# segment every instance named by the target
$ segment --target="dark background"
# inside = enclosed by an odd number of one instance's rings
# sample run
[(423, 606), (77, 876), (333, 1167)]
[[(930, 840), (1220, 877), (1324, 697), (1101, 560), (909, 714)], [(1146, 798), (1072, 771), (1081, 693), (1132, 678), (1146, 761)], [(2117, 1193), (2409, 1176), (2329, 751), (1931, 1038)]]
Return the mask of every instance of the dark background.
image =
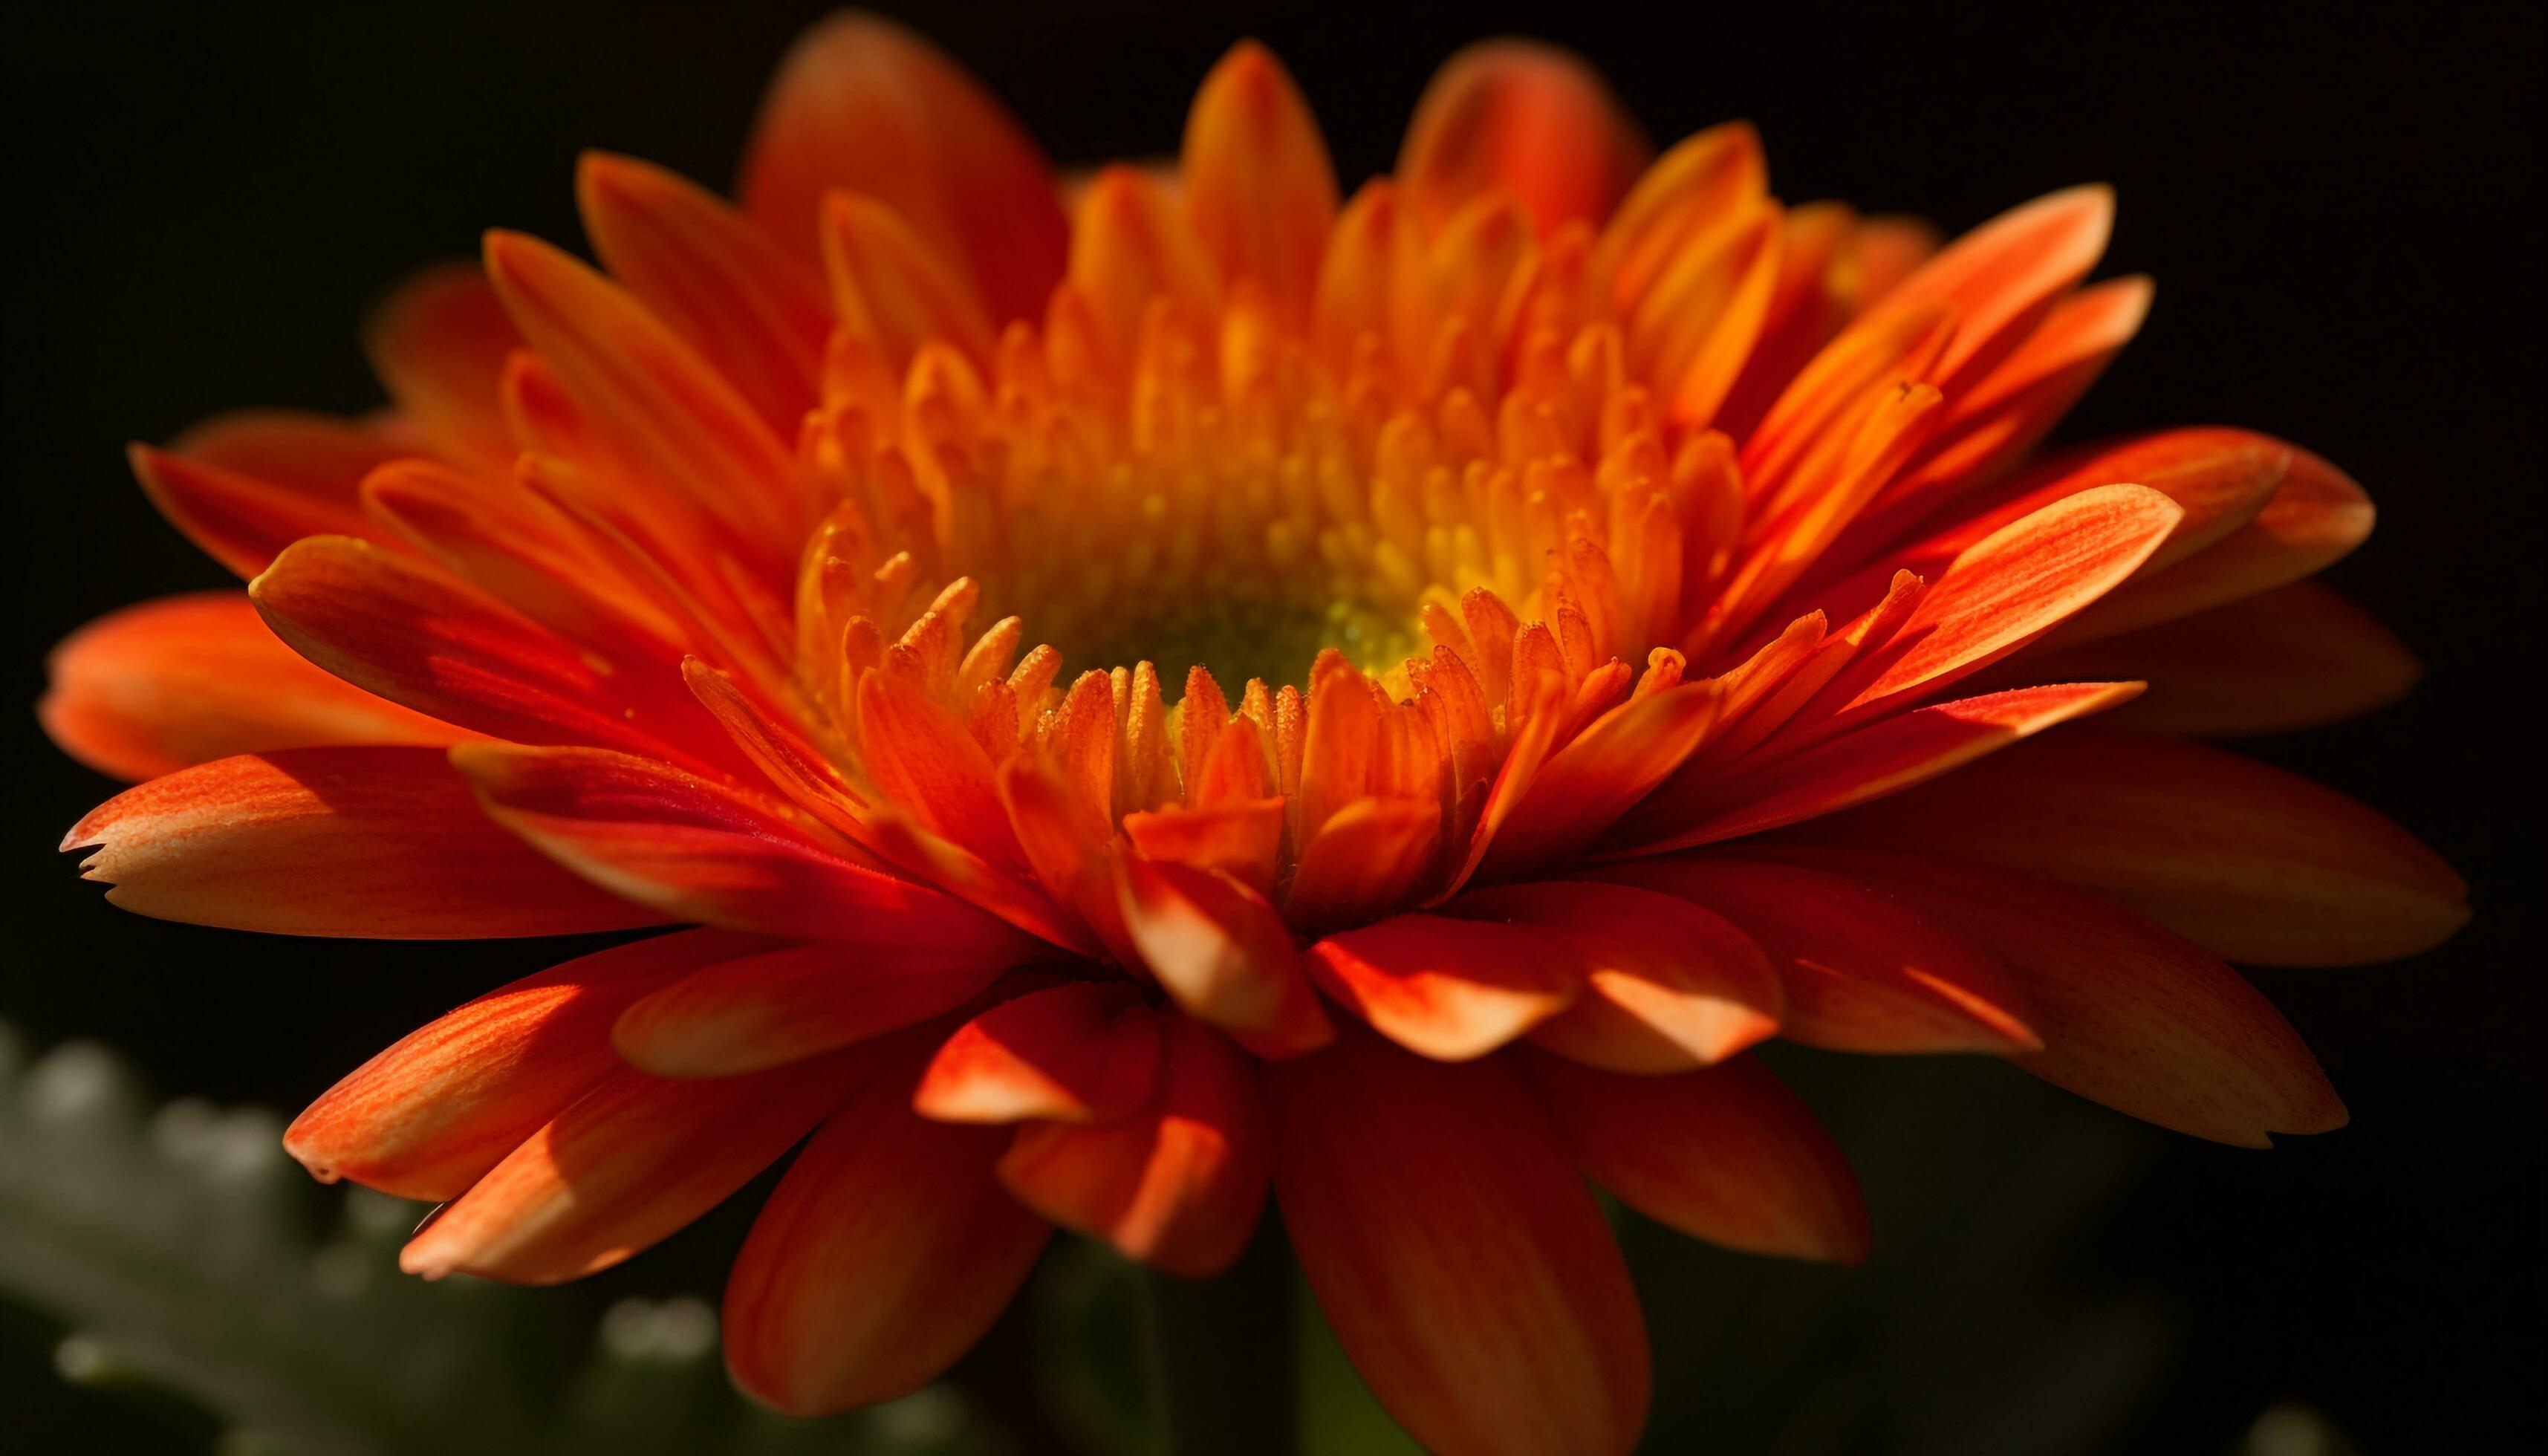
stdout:
[[(1992, 1067), (1799, 1068), (1867, 1175), (1880, 1248), (1836, 1315), (1826, 1353), (1919, 1449), (2223, 1451), (2269, 1405), (2306, 1402), (2369, 1452), (2439, 1450), (2516, 1415), (2535, 1428), (2539, 1282), (2537, 851), (2530, 761), (2541, 745), (2511, 686), (2534, 662), (2541, 454), (2538, 8), (2252, 8), (1675, 7), (1670, 19), (1574, 3), (1383, 15), (1384, 6), (893, 5), (976, 69), (1063, 162), (1173, 150), (1193, 82), (1236, 36), (1269, 41), (1318, 106), (1347, 188), (1386, 165), (1428, 70), (1462, 41), (1504, 31), (1545, 35), (1593, 56), (1660, 139), (1737, 115), (1761, 124), (1779, 195), (1924, 213), (1954, 231), (2061, 184), (2107, 178), (2123, 203), (2109, 268), (2160, 279), (2154, 318), (2077, 416), (2074, 436), (2159, 423), (2235, 422), (2299, 439), (2353, 472), (2382, 504), (2380, 530), (2329, 578), (2392, 624), (2429, 665), (2412, 699), (2366, 721), (2251, 746), (2392, 812), (2469, 874), (2478, 918), (2453, 945), (2398, 967), (2260, 975), (2330, 1068), (2354, 1125), (2263, 1155), (2148, 1134)], [(378, 400), (355, 349), (355, 318), (387, 280), (500, 224), (575, 242), (570, 167), (584, 145), (635, 152), (724, 186), (767, 70), (816, 7), (437, 6), (8, 8), (4, 422), (9, 800), (0, 870), (9, 898), (0, 1007), (38, 1042), (95, 1036), (128, 1052), (164, 1090), (294, 1108), (414, 1021), (557, 957), (551, 949), (295, 943), (162, 925), (112, 911), (50, 847), (112, 785), (61, 759), (32, 722), (46, 648), (83, 620), (136, 598), (228, 580), (154, 517), (123, 470), (120, 449), (237, 404), (362, 410)], [(1767, 1310), (1833, 1298), (1821, 1271), (1778, 1272), (1727, 1311), (1676, 1296), (1718, 1280), (1718, 1263), (1633, 1235), (1660, 1345), (1657, 1449), (1755, 1448), (1701, 1410)], [(146, 1449), (154, 1427), (49, 1382), (41, 1349), (0, 1347), (0, 1400), (64, 1449)], [(613, 1288), (712, 1288), (732, 1219), (672, 1244)]]

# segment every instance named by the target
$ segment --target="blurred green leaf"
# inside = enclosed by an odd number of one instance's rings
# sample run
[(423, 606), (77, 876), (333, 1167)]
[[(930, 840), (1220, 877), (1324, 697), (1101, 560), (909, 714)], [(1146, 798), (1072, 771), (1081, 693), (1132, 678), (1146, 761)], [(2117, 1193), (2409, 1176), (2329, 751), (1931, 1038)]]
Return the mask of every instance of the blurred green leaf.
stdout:
[(14, 1029), (0, 1022), (0, 1296), (59, 1329), (53, 1363), (65, 1379), (144, 1401), (227, 1456), (353, 1456), (538, 1451), (580, 1456), (787, 1456), (825, 1451), (930, 1456), (996, 1451), (998, 1443), (943, 1386), (857, 1415), (801, 1422), (765, 1410), (736, 1394), (720, 1366), (715, 1313), (696, 1298), (621, 1302), (595, 1329), (579, 1328), (571, 1302), (461, 1277), (430, 1284), (398, 1273), (395, 1252), (425, 1208), (365, 1191), (318, 1188), (280, 1149), (281, 1120), (265, 1109), (223, 1110), (190, 1098), (153, 1108), (137, 1076), (102, 1046), (70, 1042), (32, 1061)]

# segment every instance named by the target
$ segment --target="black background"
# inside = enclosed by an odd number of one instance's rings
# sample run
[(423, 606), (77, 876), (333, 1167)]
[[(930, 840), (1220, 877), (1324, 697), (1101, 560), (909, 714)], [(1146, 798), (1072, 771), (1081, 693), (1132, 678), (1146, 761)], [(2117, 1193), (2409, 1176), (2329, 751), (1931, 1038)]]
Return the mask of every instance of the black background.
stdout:
[[(1674, 6), (1669, 17), (1569, 4), (1384, 14), (1385, 7), (894, 5), (978, 71), (1063, 162), (1172, 150), (1193, 82), (1237, 35), (1269, 41), (1318, 106), (1347, 187), (1388, 164), (1421, 81), (1459, 42), (1501, 32), (1538, 33), (1592, 55), (1660, 139), (1737, 115), (1762, 125), (1778, 194), (1923, 213), (1954, 230), (2061, 184), (2106, 178), (2121, 190), (2121, 222), (2107, 269), (2158, 276), (2153, 320), (2077, 415), (2074, 436), (2164, 423), (2235, 422), (2302, 440), (2362, 479), (2382, 507), (2380, 530), (2329, 578), (2396, 627), (2429, 666), (2412, 700), (2365, 721), (2252, 746), (2392, 812), (2470, 875), (2478, 919), (2453, 945), (2399, 967), (2259, 976), (2320, 1051), (2355, 1114), (2351, 1129), (2265, 1154), (2155, 1140), (2068, 1245), (2063, 1275), (2163, 1308), (2165, 1335), (2116, 1420), (2005, 1449), (2221, 1450), (2269, 1403), (2308, 1401), (2371, 1452), (2438, 1449), (2535, 1407), (2539, 1254), (2535, 775), (2538, 735), (2512, 687), (2535, 664), (2541, 489), (2540, 27), (2536, 8), (2262, 8)], [(575, 242), (570, 167), (584, 145), (633, 152), (725, 185), (767, 69), (816, 7), (9, 8), (4, 426), (8, 695), (32, 704), (52, 640), (127, 600), (227, 580), (155, 518), (124, 472), (119, 449), (234, 405), (372, 406), (353, 321), (385, 282), (421, 260), (470, 253), (488, 224)], [(552, 950), (292, 943), (155, 924), (110, 910), (50, 846), (111, 785), (60, 758), (22, 709), (8, 715), (7, 942), (0, 1008), (39, 1042), (93, 1035), (129, 1052), (164, 1089), (294, 1108), (412, 1022), (554, 957)], [(39, 1350), (8, 1348), (0, 1396), (66, 1449), (134, 1449), (152, 1428), (48, 1383)], [(1974, 1409), (2052, 1398), (1980, 1354), (1943, 1378)], [(2020, 1351), (2065, 1338), (2019, 1322), (1959, 1348)], [(1908, 1289), (1931, 1327), (1955, 1327), (1957, 1288)], [(670, 1283), (715, 1267), (714, 1249), (667, 1252)], [(2111, 1120), (2056, 1107), (2050, 1126), (2093, 1139)], [(1678, 1378), (1667, 1332), (1705, 1314), (1658, 1316), (1667, 1392)]]

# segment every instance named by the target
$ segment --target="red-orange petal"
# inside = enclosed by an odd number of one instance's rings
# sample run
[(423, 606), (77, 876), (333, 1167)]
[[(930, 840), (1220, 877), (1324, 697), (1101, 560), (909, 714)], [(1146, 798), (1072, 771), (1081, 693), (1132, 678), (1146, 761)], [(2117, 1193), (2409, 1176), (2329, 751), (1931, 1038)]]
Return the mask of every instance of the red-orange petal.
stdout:
[(452, 261), (428, 266), (402, 280), (368, 317), (362, 333), (366, 355), (403, 418), (415, 425), (435, 453), (454, 463), (493, 469), (507, 468), (518, 450), (502, 409), (501, 382), (508, 358), (523, 342), (480, 266)]
[(1746, 1252), (1855, 1264), (1869, 1250), (1869, 1220), (1858, 1183), (1836, 1142), (1808, 1108), (1755, 1057), (1741, 1056), (1711, 1067), (1670, 1076), (1621, 1076), (1559, 1057), (1524, 1053), (1514, 1061), (1586, 1175), (1630, 1207), (1685, 1234)]
[(1033, 1119), (1080, 1123), (1109, 1121), (1131, 1115), (1150, 1099), (1158, 1079), (1162, 1053), (1162, 1018), (1144, 1006), (1128, 982), (1073, 981), (1022, 995), (986, 1010), (956, 1030), (938, 1047), (913, 1095), (913, 1110), (936, 1121), (963, 1123), (1012, 1123)]
[(2265, 1146), (2274, 1133), (2315, 1134), (2343, 1126), (2348, 1115), (2301, 1038), (2268, 1000), (2220, 960), (2108, 901), (2010, 872), (1928, 856), (1800, 847), (1776, 852), (1877, 884), (1986, 947), (2024, 989), (2045, 1046), (2012, 1058), (2021, 1068), (2108, 1107), (2191, 1135), (2239, 1145)]
[(1329, 995), (1392, 1040), (1427, 1057), (1453, 1062), (1485, 1055), (1565, 1009), (1581, 993), (1582, 981), (1562, 970), (1553, 942), (1526, 927), (1417, 913), (1329, 936), (1310, 947), (1303, 959), (1312, 979)]
[(769, 800), (683, 773), (659, 762), (592, 748), (534, 749), (488, 744), (457, 747), (451, 756), (492, 817), (567, 867), (628, 898), (679, 918), (795, 938), (867, 945), (925, 936), (995, 941), (1015, 934), (997, 921), (949, 896), (856, 862), (847, 844), (828, 843)]
[(2355, 717), (2403, 698), (2420, 677), (2420, 665), (2403, 642), (2377, 619), (2316, 582), (2304, 581), (2195, 614), (2068, 649), (2025, 657), (2007, 671), (2041, 679), (2137, 678), (2149, 683), (2144, 694), (2105, 719), (2109, 726), (2199, 736), (2245, 736), (2288, 732)]
[(1652, 150), (1607, 85), (1582, 57), (1556, 46), (1517, 39), (1471, 44), (1442, 64), (1416, 104), (1394, 174), (1420, 226), (1437, 232), (1460, 208), (1480, 194), (1501, 190), (1522, 200), (1543, 239), (1567, 223), (1602, 224), (1645, 167)]
[(423, 747), (316, 747), (237, 756), (175, 772), (127, 790), (84, 817), (65, 837), (62, 849), (96, 848), (81, 864), (84, 877), (111, 884), (109, 902), (150, 917), (267, 933), (348, 938), (450, 939), (575, 934), (661, 923), (663, 916), (594, 888), (556, 867), (485, 816), (440, 749)]
[(1039, 318), (1063, 269), (1068, 235), (1049, 163), (1005, 109), (942, 50), (895, 22), (863, 12), (846, 12), (817, 24), (791, 47), (766, 97), (744, 162), (738, 190), (746, 208), (782, 246), (810, 261), (817, 255), (815, 218), (825, 193), (841, 188), (873, 197), (889, 206), (946, 256), (958, 263), (995, 321)]
[(816, 400), (826, 348), (835, 319), (812, 272), (736, 210), (686, 179), (641, 160), (590, 151), (580, 159), (576, 188), (587, 232), (605, 267), (663, 321), (685, 339), (754, 405), (780, 438), (791, 438)]
[(1258, 1056), (1298, 1056), (1327, 1044), (1335, 1033), (1302, 967), (1292, 936), (1271, 904), (1252, 889), (1216, 870), (1127, 854), (1117, 857), (1119, 905), (1129, 936), (1147, 969), (1185, 1012), (1221, 1028)]
[(787, 1172), (757, 1219), (728, 1279), (723, 1308), (726, 1361), (737, 1384), (761, 1401), (800, 1417), (833, 1413), (904, 1396), (928, 1383), (977, 1340), (1023, 1283), (1049, 1235), (1049, 1226), (1021, 1207), (993, 1176), (1005, 1130), (930, 1123), (909, 1111), (907, 1070), (878, 1077), (825, 1123)]
[(1724, 916), (1763, 949), (1784, 983), (1785, 1009), (1780, 1035), (1805, 1045), (1856, 1052), (1914, 1053), (2020, 1050), (2039, 1045), (2017, 987), (1981, 950), (1896, 900), (1839, 875), (1793, 865), (1681, 856), (1628, 862), (1597, 870), (1600, 878), (1679, 896)]
[(723, 960), (629, 1004), (612, 1025), (608, 1039), (630, 1065), (663, 1077), (718, 1077), (750, 1073), (830, 1051), (954, 1011), (986, 989), (1024, 955), (1020, 942), (1006, 936), (934, 935), (926, 925), (887, 920), (882, 944), (811, 944), (773, 948)]
[(1681, 808), (1694, 823), (1638, 847), (1636, 853), (1657, 853), (1728, 840), (1835, 812), (1924, 783), (2055, 725), (2126, 702), (2141, 690), (2138, 682), (2089, 682), (2026, 687), (1926, 706), (1846, 734), (1789, 758), (1748, 771), (1740, 766), (1726, 773), (1719, 785), (1690, 796)]
[(389, 534), (362, 512), (357, 492), (365, 473), (400, 452), (393, 439), (357, 424), (320, 415), (279, 411), (244, 411), (205, 421), (163, 450), (136, 443), (128, 451), (131, 467), (152, 503), (198, 547), (242, 578), (254, 577), (289, 543), (306, 535), (338, 534), (384, 538)]
[(1533, 1043), (1589, 1064), (1626, 1073), (1676, 1072), (1717, 1062), (1776, 1033), (1785, 1001), (1779, 979), (1760, 948), (1726, 919), (1679, 897), (1622, 884), (1586, 881), (1541, 881), (1472, 891), (1438, 907), (1445, 916), (1524, 925), (1553, 944), (1555, 964), (1583, 978), (1583, 991), (1568, 1009), (1529, 1031)]
[(458, 1199), (442, 1208), (401, 1250), (401, 1269), (432, 1279), (459, 1272), (520, 1285), (560, 1283), (610, 1267), (694, 1221), (777, 1158), (850, 1095), (859, 1078), (873, 1073), (853, 1051), (745, 1077), (698, 1080), (664, 1080), (631, 1070), (617, 1071), (542, 1127)]
[(1645, 1421), (1651, 1375), (1643, 1319), (1621, 1254), (1570, 1157), (1502, 1058), (1447, 1066), (1424, 1061), (1367, 1034), (1350, 1033), (1322, 1053), (1263, 1068), (1275, 1118), (1275, 1191), (1304, 1274), (1347, 1355), (1389, 1412), (1428, 1449), (1450, 1456), (1549, 1452), (1624, 1456)]
[(580, 744), (683, 760), (692, 768), (733, 760), (725, 740), (684, 692), (646, 691), (645, 674), (611, 672), (585, 649), (447, 576), (351, 537), (321, 536), (295, 542), (250, 585), (248, 594), (276, 636), (327, 673), (391, 701), (494, 737), (529, 744)]
[(1920, 790), (1794, 831), (1818, 841), (1962, 857), (2102, 893), (2230, 961), (2270, 965), (2323, 966), (2371, 963), (2416, 954), (2450, 937), (2469, 917), (2466, 882), (2427, 848), (2385, 816), (2343, 794), (2289, 773), (2211, 747), (2150, 735), (2075, 728), (1990, 760)]
[(295, 1120), (284, 1137), (285, 1148), (322, 1182), (343, 1178), (403, 1198), (440, 1202), (458, 1197), (530, 1136), (621, 1065), (610, 1037), (612, 1022), (630, 1005), (671, 981), (731, 957), (767, 951), (772, 943), (723, 931), (691, 930), (649, 939), (581, 956), (479, 997), (412, 1032), (338, 1081)]
[(373, 695), (315, 667), (275, 637), (243, 592), (225, 591), (162, 597), (124, 608), (79, 629), (61, 642), (48, 658), (48, 687), (38, 708), (40, 721), (58, 746), (101, 773), (137, 780), (237, 754), (335, 744), (445, 745), (464, 736), (463, 731)]
[(1001, 1181), (1029, 1207), (1068, 1228), (1109, 1241), (1126, 1255), (1177, 1276), (1199, 1278), (1221, 1273), (1242, 1252), (1256, 1225), (1269, 1182), (1271, 1153), (1261, 1095), (1249, 1061), (1218, 1033), (1189, 1017), (1162, 1018), (1163, 1048), (1156, 1093), (1149, 1106), (1126, 1119), (1092, 1126), (1041, 1121), (1023, 1127), (997, 1166)]

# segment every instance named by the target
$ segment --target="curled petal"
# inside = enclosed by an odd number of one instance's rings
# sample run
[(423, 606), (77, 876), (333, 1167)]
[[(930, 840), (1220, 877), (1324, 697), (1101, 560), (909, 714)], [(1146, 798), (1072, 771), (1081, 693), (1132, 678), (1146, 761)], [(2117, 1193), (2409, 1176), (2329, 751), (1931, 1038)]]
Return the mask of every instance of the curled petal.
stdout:
[(1785, 985), (1782, 1037), (1827, 1049), (1866, 1052), (2007, 1051), (2040, 1046), (2017, 987), (1981, 949), (1894, 899), (1840, 875), (1798, 865), (1681, 856), (1628, 862), (1598, 870), (1601, 878), (1685, 898), (1729, 920), (1764, 951)]
[(1423, 914), (1403, 916), (1328, 937), (1312, 946), (1303, 957), (1312, 979), (1328, 994), (1397, 1043), (1431, 1058), (1454, 1062), (1482, 1056), (1565, 1009), (1581, 991), (1581, 980), (1565, 973), (1549, 940), (1527, 927)]
[(347, 938), (453, 939), (574, 934), (660, 923), (660, 916), (564, 873), (486, 817), (440, 749), (420, 747), (318, 747), (236, 756), (173, 773), (127, 790), (83, 818), (65, 837), (63, 849), (96, 848), (82, 864), (83, 876), (111, 884), (109, 902), (154, 918), (271, 933)]
[(346, 1075), (294, 1121), (284, 1137), (285, 1148), (323, 1182), (344, 1178), (399, 1197), (426, 1201), (453, 1200), (563, 1110), (621, 1066), (611, 1039), (612, 1022), (633, 1002), (700, 968), (771, 950), (771, 943), (722, 931), (692, 929), (588, 955), (490, 992), (416, 1030)]
[(47, 733), (72, 756), (105, 774), (139, 780), (235, 754), (335, 744), (445, 745), (463, 736), (461, 730), (373, 695), (315, 667), (275, 637), (244, 594), (231, 590), (165, 597), (128, 607), (89, 624), (65, 639), (48, 658), (49, 685), (37, 711)]
[(1617, 883), (1543, 880), (1471, 892), (1441, 906), (1441, 913), (1462, 918), (1524, 925), (1551, 943), (1554, 963), (1583, 978), (1583, 992), (1569, 1008), (1529, 1032), (1532, 1042), (1578, 1060), (1619, 1072), (1668, 1073), (1717, 1062), (1777, 1032), (1784, 999), (1779, 980), (1760, 948), (1724, 918), (1681, 898)]
[(1031, 992), (990, 1008), (956, 1030), (937, 1050), (913, 1095), (913, 1108), (927, 1118), (956, 1123), (1010, 1123), (1033, 1119), (1077, 1123), (1110, 1121), (1130, 1115), (1150, 1100), (1159, 1075), (1163, 1019), (1143, 1007), (1128, 985), (1120, 981), (1079, 981)]
[(1754, 1057), (1739, 1057), (1715, 1066), (1669, 1076), (1620, 1076), (1550, 1055), (1523, 1055), (1515, 1063), (1587, 1176), (1636, 1210), (1684, 1233), (1747, 1252), (1856, 1264), (1869, 1252), (1868, 1218), (1860, 1189), (1840, 1149), (1808, 1108)]
[(1642, 1316), (1620, 1252), (1567, 1152), (1502, 1058), (1448, 1066), (1426, 1062), (1367, 1034), (1352, 1033), (1319, 1055), (1265, 1066), (1275, 1129), (1275, 1182), (1284, 1220), (1306, 1278), (1349, 1358), (1388, 1410), (1426, 1448), (1452, 1455), (1543, 1452), (1621, 1456), (1635, 1443), (1647, 1410), (1651, 1374)]
[(1204, 1278), (1224, 1271), (1245, 1247), (1261, 1210), (1270, 1176), (1270, 1148), (1261, 1096), (1250, 1064), (1220, 1034), (1189, 1018), (1169, 1017), (1162, 1020), (1163, 1047), (1156, 1093), (1148, 1106), (1125, 1119), (1093, 1126), (1042, 1121), (1023, 1127), (997, 1166), (1001, 1180), (1025, 1205), (1063, 1226), (1110, 1242), (1127, 1255), (1181, 1277)]
[(1327, 1044), (1335, 1034), (1304, 972), (1292, 937), (1272, 905), (1250, 888), (1211, 869), (1125, 854), (1118, 859), (1120, 907), (1130, 938), (1153, 976), (1184, 1011), (1226, 1031), (1255, 1054), (1271, 1057), (1298, 1055)]
[(828, 1414), (899, 1397), (926, 1385), (980, 1337), (1026, 1278), (1049, 1235), (1049, 1226), (1020, 1206), (993, 1175), (1006, 1134), (999, 1129), (930, 1123), (908, 1109), (908, 1071), (879, 1076), (826, 1122), (786, 1173), (756, 1222), (728, 1279), (723, 1308), (726, 1359), (736, 1382), (757, 1398), (795, 1415)]

